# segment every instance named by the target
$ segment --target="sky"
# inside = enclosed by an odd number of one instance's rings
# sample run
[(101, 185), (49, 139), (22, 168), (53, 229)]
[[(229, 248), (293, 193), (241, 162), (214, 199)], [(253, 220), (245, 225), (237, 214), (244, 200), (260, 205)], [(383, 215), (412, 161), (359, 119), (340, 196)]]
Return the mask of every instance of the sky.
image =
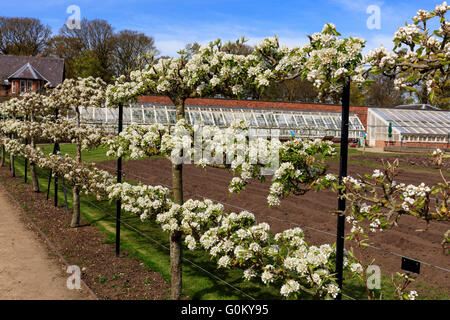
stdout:
[[(183, 48), (187, 43), (198, 42), (204, 45), (215, 39), (234, 40), (244, 36), (249, 40), (248, 44), (255, 44), (267, 37), (278, 36), (281, 43), (290, 47), (299, 46), (307, 43), (307, 35), (321, 31), (324, 24), (328, 22), (334, 23), (343, 36), (358, 36), (367, 40), (366, 51), (378, 47), (382, 44), (386, 47), (392, 48), (392, 38), (396, 30), (406, 22), (411, 23), (411, 19), (419, 9), (432, 10), (444, 0), (379, 1), (375, 0), (296, 0), (260, 1), (240, 0), (170, 0), (98, 0), (94, 1), (82, 0), (23, 0), (19, 2), (2, 0), (0, 4), (0, 16), (15, 17), (31, 17), (40, 19), (42, 23), (49, 25), (55, 34), (74, 12), (66, 12), (70, 5), (79, 6), (81, 18), (106, 20), (118, 31), (125, 29), (135, 30), (154, 37), (156, 45), (162, 55), (176, 56), (178, 50)], [(379, 8), (379, 20), (374, 10), (367, 13), (368, 8)]]

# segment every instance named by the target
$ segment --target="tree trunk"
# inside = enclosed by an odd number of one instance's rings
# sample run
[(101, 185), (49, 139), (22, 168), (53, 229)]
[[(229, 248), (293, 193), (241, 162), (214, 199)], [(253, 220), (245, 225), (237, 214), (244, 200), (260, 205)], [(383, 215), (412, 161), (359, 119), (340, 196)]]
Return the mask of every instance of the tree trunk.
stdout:
[[(36, 166), (36, 164), (31, 162), (30, 163), (30, 170), (32, 181), (33, 191), (37, 193), (39, 192), (39, 183), (37, 175)], [(34, 150), (36, 147), (36, 139), (34, 136), (31, 140), (31, 145)], [(33, 116), (32, 117), (32, 121), (34, 121)]]
[(14, 155), (13, 153), (10, 153), (10, 162), (12, 174), (12, 177), (15, 177), (15, 170)]
[(1, 152), (0, 167), (3, 167), (5, 162), (5, 147), (2, 143), (1, 148)]
[(80, 223), (80, 193), (79, 188), (80, 187), (76, 186), (74, 187), (73, 188), (73, 213), (71, 223), (71, 227), (74, 228), (79, 227)]
[[(73, 213), (72, 218), (71, 225), (72, 229), (80, 226), (80, 189), (78, 186), (74, 186), (73, 189)], [(83, 163), (82, 162), (81, 155), (81, 140), (78, 136), (77, 147), (76, 159), (79, 164)], [(80, 127), (80, 116), (78, 108), (77, 109), (77, 126)]]
[[(178, 231), (170, 233), (170, 251), (171, 273), (171, 300), (180, 300), (182, 293), (182, 233)], [(182, 206), (183, 203), (183, 194), (182, 171), (183, 167), (182, 164), (172, 164), (172, 181), (174, 202)], [(183, 119), (185, 117), (184, 108), (184, 99), (180, 98), (172, 99), (176, 107), (176, 114), (177, 120)]]

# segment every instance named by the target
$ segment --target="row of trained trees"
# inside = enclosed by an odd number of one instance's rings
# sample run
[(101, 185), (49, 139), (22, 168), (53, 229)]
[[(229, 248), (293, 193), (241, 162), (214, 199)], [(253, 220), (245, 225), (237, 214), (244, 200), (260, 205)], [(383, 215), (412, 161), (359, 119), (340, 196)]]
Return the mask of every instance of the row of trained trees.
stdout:
[[(30, 93), (21, 98), (8, 101), (1, 106), (0, 113), (9, 117), (2, 125), (2, 144), (8, 152), (28, 157), (31, 164), (47, 167), (64, 176), (73, 187), (74, 201), (73, 227), (79, 222), (79, 193), (83, 190), (100, 198), (121, 199), (123, 211), (140, 215), (142, 220), (154, 219), (170, 234), (171, 294), (173, 299), (180, 299), (182, 278), (181, 261), (183, 241), (192, 250), (200, 247), (210, 253), (221, 267), (240, 267), (246, 280), (254, 279), (279, 287), (281, 296), (294, 297), (305, 292), (321, 297), (335, 298), (339, 291), (335, 281), (334, 245), (311, 246), (306, 243), (300, 228), (273, 235), (268, 224), (257, 223), (253, 215), (247, 212), (237, 214), (224, 212), (223, 207), (208, 200), (201, 201), (185, 200), (183, 196), (183, 160), (193, 161), (202, 166), (218, 166), (230, 169), (237, 175), (230, 183), (230, 192), (241, 192), (251, 178), (263, 180), (268, 169), (275, 168), (267, 200), (270, 206), (279, 205), (282, 198), (291, 194), (302, 195), (313, 189), (328, 188), (344, 195), (350, 204), (346, 213), (352, 226), (351, 237), (357, 239), (368, 230), (374, 231), (394, 226), (401, 215), (414, 215), (429, 221), (435, 219), (448, 221), (448, 182), (435, 186), (397, 184), (392, 178), (395, 174), (395, 163), (368, 176), (373, 182), (347, 177), (340, 183), (334, 175), (327, 174), (324, 160), (333, 153), (333, 147), (326, 142), (294, 140), (282, 143), (260, 139), (253, 141), (247, 136), (248, 125), (240, 122), (225, 130), (208, 127), (203, 129), (203, 141), (194, 141), (196, 128), (190, 127), (184, 118), (184, 105), (187, 98), (221, 95), (239, 98), (260, 94), (273, 84), (299, 79), (310, 81), (322, 100), (340, 95), (344, 86), (350, 81), (358, 86), (371, 81), (371, 75), (382, 73), (395, 78), (397, 88), (413, 90), (418, 83), (427, 83), (430, 99), (434, 99), (447, 80), (443, 72), (448, 71), (448, 22), (444, 15), (450, 8), (445, 3), (432, 11), (427, 19), (438, 17), (441, 25), (441, 51), (430, 45), (428, 29), (417, 35), (418, 48), (410, 45), (409, 38), (399, 38), (398, 48), (406, 44), (407, 55), (387, 52), (383, 47), (362, 57), (365, 40), (358, 38), (341, 38), (334, 25), (326, 24), (321, 32), (311, 35), (309, 44), (299, 48), (281, 47), (277, 38), (267, 38), (246, 54), (235, 53), (219, 40), (201, 47), (194, 53), (181, 51), (179, 58), (149, 60), (149, 64), (117, 79), (114, 84), (107, 86), (102, 80), (91, 78), (66, 81), (55, 89), (41, 95)], [(177, 124), (170, 131), (158, 125), (147, 127), (131, 126), (116, 138), (108, 137), (105, 132), (83, 126), (80, 121), (80, 108), (125, 105), (146, 92), (167, 95), (176, 107)], [(135, 158), (157, 154), (166, 155), (172, 162), (172, 193), (166, 188), (113, 182), (111, 176), (81, 161), (81, 149), (101, 144), (109, 146), (111, 154)], [(32, 136), (54, 141), (71, 141), (77, 144), (77, 159), (43, 156), (33, 145), (27, 145), (14, 138)], [(75, 123), (54, 122), (55, 108), (61, 112), (74, 108), (77, 115)], [(363, 261), (351, 262), (354, 257), (348, 256), (348, 271), (360, 276), (365, 269)], [(406, 286), (398, 286), (398, 298), (415, 298), (415, 293), (404, 293)], [(185, 152), (186, 147), (199, 142), (201, 154)], [(442, 198), (436, 207), (430, 205), (430, 195), (440, 193)], [(40, 131), (35, 128), (36, 116), (28, 110), (40, 110)], [(431, 68), (421, 62), (418, 68), (416, 60), (434, 59)], [(385, 192), (377, 197), (379, 185)], [(222, 161), (231, 156), (232, 161)]]
[[(65, 59), (66, 67), (66, 78), (89, 77), (87, 76), (99, 77), (108, 83), (120, 75), (127, 75), (132, 71), (143, 66), (149, 62), (148, 56), (158, 56), (158, 51), (153, 37), (131, 30), (123, 30), (115, 32), (113, 27), (106, 21), (98, 19), (92, 20), (82, 19), (80, 29), (70, 29), (65, 25), (59, 29), (58, 34), (52, 35), (50, 28), (44, 25), (37, 19), (0, 17), (0, 54), (57, 56)], [(421, 103), (430, 103), (446, 109), (450, 108), (449, 85), (448, 77), (441, 70), (442, 78), (438, 82), (444, 86), (438, 91), (434, 91), (434, 98), (430, 99), (428, 84), (419, 80), (414, 85), (414, 89), (407, 94), (394, 90), (396, 86), (391, 73), (387, 72), (373, 73), (371, 77), (373, 82), (365, 88), (352, 86), (351, 104), (362, 105), (388, 107), (416, 102)], [(245, 98), (269, 100), (294, 101), (313, 103), (325, 102), (339, 104), (341, 99), (339, 94), (325, 98), (321, 97), (310, 80), (297, 78), (277, 83), (272, 83), (264, 92), (254, 92)], [(422, 32), (425, 38), (419, 40), (416, 35), (414, 40), (409, 40), (408, 47), (396, 47), (395, 54), (400, 57), (406, 54), (412, 44), (426, 46), (428, 53), (432, 53), (431, 45), (436, 45), (436, 35), (444, 38), (448, 28), (444, 23), (440, 30), (436, 30), (432, 33), (425, 33), (427, 19), (432, 18), (420, 13), (413, 25)], [(243, 38), (235, 42), (229, 42), (222, 45), (220, 50), (230, 54), (247, 55), (252, 54), (255, 48), (246, 44), (246, 40)], [(201, 47), (199, 43), (189, 43), (183, 50), (188, 58), (198, 52)], [(225, 92), (222, 97), (230, 97)], [(447, 48), (442, 46), (444, 53)], [(432, 64), (433, 59), (428, 61)]]

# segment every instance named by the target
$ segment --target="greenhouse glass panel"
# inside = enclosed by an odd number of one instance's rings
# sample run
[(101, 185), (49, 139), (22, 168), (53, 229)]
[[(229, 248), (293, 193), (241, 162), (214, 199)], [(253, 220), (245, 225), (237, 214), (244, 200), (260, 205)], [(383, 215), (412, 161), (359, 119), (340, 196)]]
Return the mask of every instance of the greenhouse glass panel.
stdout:
[(284, 117), (283, 114), (274, 114), (275, 119), (276, 118), (278, 125), (278, 126), (283, 127), (288, 127), (288, 126)]
[(254, 114), (258, 123), (258, 126), (263, 127), (267, 127), (267, 124), (263, 114), (261, 113), (255, 112)]
[(267, 113), (264, 115), (267, 121), (269, 127), (277, 127), (277, 124), (273, 114), (271, 113)]
[(156, 113), (157, 122), (161, 124), (167, 124), (167, 118), (166, 111), (163, 109), (158, 109), (157, 108)]
[(152, 109), (144, 109), (145, 116), (147, 123), (155, 123), (155, 111)]
[(244, 115), (241, 111), (240, 109), (239, 111), (233, 112), (232, 113), (234, 116), (236, 120), (245, 120)]
[(99, 108), (95, 110), (95, 120), (98, 121), (104, 122), (105, 120), (105, 109), (101, 108)]
[(258, 125), (252, 113), (244, 113), (245, 120), (249, 123), (251, 127), (257, 127)]
[(222, 113), (218, 111), (217, 111), (212, 112), (212, 113), (215, 123), (216, 126), (223, 126), (225, 125), (225, 121), (224, 121)]
[(203, 124), (206, 125), (214, 125), (213, 116), (212, 118), (211, 112), (203, 111), (202, 110)]
[(133, 109), (135, 108), (131, 109), (132, 111), (132, 118), (134, 122), (138, 122), (141, 123), (143, 122), (142, 110), (138, 109)]
[(294, 116), (295, 115), (291, 114), (286, 113), (285, 116), (286, 120), (287, 120), (289, 128), (290, 127), (296, 127), (298, 126)]
[(190, 111), (191, 119), (193, 120), (192, 124), (196, 125), (197, 124), (201, 124), (201, 119), (200, 112), (196, 111)]
[(176, 123), (176, 111), (174, 110), (168, 110), (169, 123), (174, 124)]
[(304, 115), (304, 118), (308, 127), (317, 127), (315, 122), (312, 116), (306, 115)]
[(333, 121), (331, 117), (327, 116), (325, 117), (323, 117), (325, 123), (327, 128), (334, 129), (336, 129), (336, 126)]
[(226, 122), (225, 124), (226, 126), (230, 126), (234, 121), (234, 118), (232, 113), (227, 112), (223, 112), (224, 117)]
[(324, 122), (322, 118), (318, 116), (314, 116), (314, 119), (316, 123), (318, 128), (322, 128), (326, 127)]
[(301, 126), (306, 126), (306, 123), (304, 119), (301, 115), (296, 115), (294, 116), (297, 121), (298, 125), (298, 126), (303, 127)]

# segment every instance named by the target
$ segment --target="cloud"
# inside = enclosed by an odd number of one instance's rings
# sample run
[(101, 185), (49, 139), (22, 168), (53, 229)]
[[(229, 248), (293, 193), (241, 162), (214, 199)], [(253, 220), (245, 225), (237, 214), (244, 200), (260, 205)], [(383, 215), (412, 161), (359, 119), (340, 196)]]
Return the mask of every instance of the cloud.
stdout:
[(366, 46), (363, 52), (363, 54), (365, 54), (369, 51), (373, 49), (378, 48), (382, 45), (386, 48), (390, 50), (392, 50), (394, 46), (394, 44), (392, 40), (393, 39), (393, 35), (385, 34), (377, 34), (367, 39)]
[(381, 1), (367, 0), (361, 0), (357, 1), (353, 0), (331, 0), (331, 2), (335, 3), (340, 6), (344, 9), (352, 11), (361, 12), (366, 12), (367, 8), (371, 5), (377, 5), (381, 7), (381, 6), (385, 3)]

